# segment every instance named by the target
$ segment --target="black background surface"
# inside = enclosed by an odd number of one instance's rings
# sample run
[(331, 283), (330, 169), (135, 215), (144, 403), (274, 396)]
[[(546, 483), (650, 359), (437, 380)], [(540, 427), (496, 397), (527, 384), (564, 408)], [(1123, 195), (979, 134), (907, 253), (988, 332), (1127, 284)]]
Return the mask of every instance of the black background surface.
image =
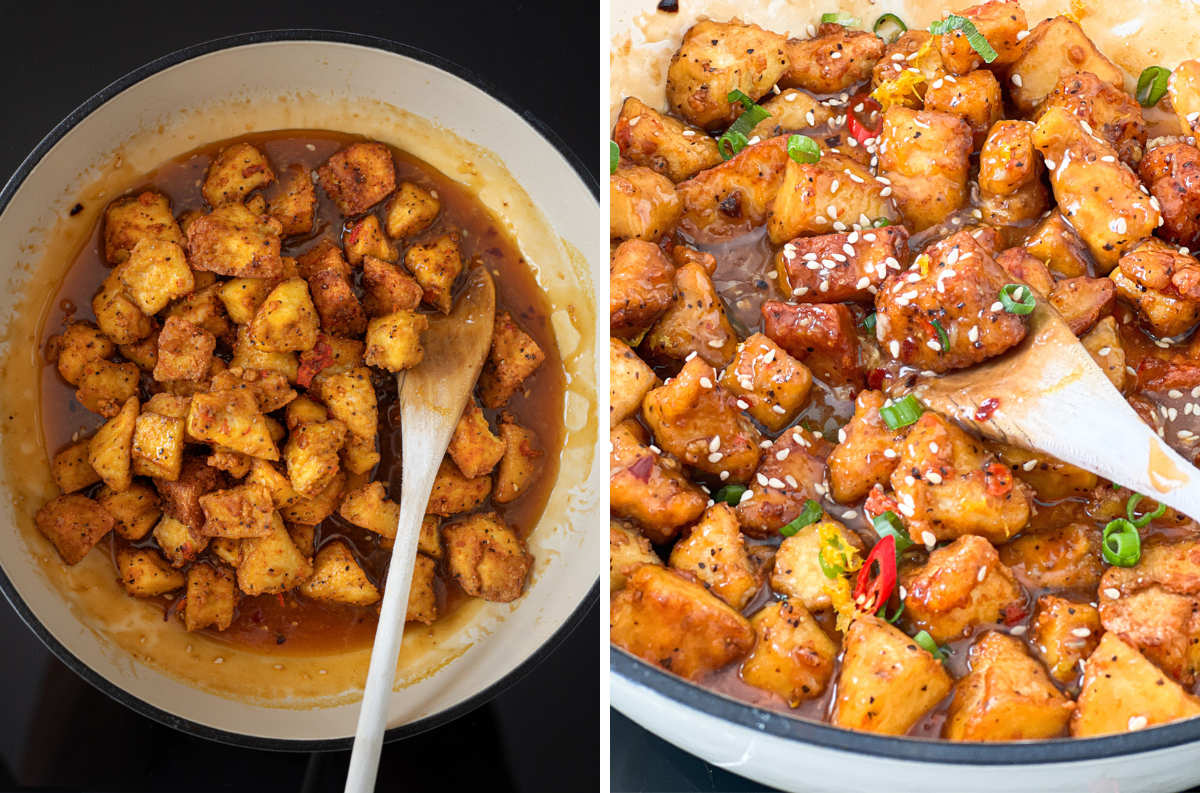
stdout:
[[(0, 183), (7, 181), (34, 146), (60, 121), (99, 90), (149, 61), (195, 44), (235, 34), (281, 28), (320, 28), (372, 35), (418, 47), (455, 62), (502, 89), (556, 132), (597, 177), (598, 9), (593, 5), (556, 2), (474, 3), (189, 2), (58, 3), (0, 0), (0, 93), (5, 111), (0, 127)], [(0, 791), (28, 786), (49, 789), (200, 791), (341, 791), (349, 753), (305, 754), (264, 752), (222, 745), (162, 727), (108, 698), (56, 660), (0, 596)], [(446, 726), (384, 747), (377, 790), (593, 791), (599, 779), (598, 610), (594, 607), (569, 638), (528, 676), (487, 705)]]

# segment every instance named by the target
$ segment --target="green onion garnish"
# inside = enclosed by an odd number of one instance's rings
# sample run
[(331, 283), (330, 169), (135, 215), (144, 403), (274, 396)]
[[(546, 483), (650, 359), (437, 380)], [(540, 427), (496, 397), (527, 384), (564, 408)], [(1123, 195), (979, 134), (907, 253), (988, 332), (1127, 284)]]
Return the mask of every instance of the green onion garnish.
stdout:
[(920, 647), (928, 652), (938, 661), (945, 662), (947, 655), (934, 641), (931, 636), (927, 631), (923, 630), (914, 635), (913, 639)]
[(740, 102), (745, 110), (718, 140), (718, 150), (725, 160), (729, 160), (744, 148), (748, 143), (748, 135), (757, 125), (770, 116), (770, 113), (758, 105), (747, 95), (739, 90), (735, 89), (727, 95), (728, 102)]
[(714, 501), (726, 503), (731, 506), (737, 506), (740, 502), (741, 496), (748, 490), (745, 486), (734, 484), (730, 484), (722, 487), (714, 497)]
[(838, 12), (826, 13), (822, 15), (821, 24), (836, 23), (846, 27), (858, 27), (861, 23), (860, 18), (851, 16), (840, 11)]
[(1102, 552), (1105, 559), (1112, 565), (1126, 568), (1135, 566), (1139, 562), (1141, 549), (1140, 537), (1137, 528), (1132, 522), (1123, 518), (1118, 518), (1109, 522), (1105, 528), (1102, 537)]
[(1163, 515), (1167, 508), (1165, 504), (1160, 503), (1154, 511), (1146, 514), (1139, 518), (1136, 518), (1134, 512), (1136, 506), (1144, 497), (1142, 494), (1136, 493), (1130, 497), (1127, 503), (1126, 509), (1128, 521), (1132, 523), (1136, 528), (1144, 528), (1153, 520)]
[(800, 515), (785, 526), (780, 529), (781, 536), (790, 537), (794, 535), (801, 529), (820, 520), (824, 514), (822, 507), (815, 501), (811, 499), (806, 499), (803, 510)]
[(906, 25), (897, 15), (890, 13), (885, 13), (878, 18), (874, 24), (873, 31), (877, 37), (883, 39), (886, 43), (891, 44), (895, 42), (902, 34), (908, 30)]
[(878, 614), (884, 618), (889, 624), (895, 624), (896, 622), (903, 613), (906, 605), (902, 599), (900, 605), (895, 614), (887, 618), (886, 611), (887, 602), (883, 603)]
[(620, 150), (618, 144), (614, 141), (610, 141), (610, 175), (615, 173), (618, 166), (620, 155)]
[(876, 532), (881, 538), (886, 535), (893, 536), (895, 543), (898, 560), (902, 552), (914, 544), (910, 536), (904, 527), (900, 518), (893, 512), (888, 510), (873, 519), (873, 526)]
[(811, 164), (819, 162), (821, 158), (821, 152), (817, 143), (812, 139), (804, 135), (794, 134), (788, 138), (787, 147), (788, 154), (796, 162), (802, 164)]
[(937, 319), (930, 321), (937, 333), (940, 344), (943, 351), (948, 350), (949, 344), (948, 334), (947, 333), (939, 321)]
[(881, 228), (886, 227), (891, 225), (891, 221), (884, 217), (878, 217), (871, 225), (872, 228)]
[(873, 312), (864, 319), (863, 326), (868, 332), (873, 333), (875, 332), (877, 317), (877, 313)]
[(1036, 305), (1036, 301), (1030, 288), (1016, 284), (1008, 284), (1000, 290), (999, 301), (1007, 312), (1019, 315), (1027, 315), (1031, 313)]
[(1144, 107), (1151, 107), (1157, 104), (1167, 92), (1169, 78), (1172, 71), (1160, 66), (1152, 66), (1143, 70), (1138, 81), (1135, 96), (1140, 105)]
[(951, 14), (944, 20), (935, 21), (929, 25), (929, 32), (934, 35), (945, 35), (954, 31), (962, 31), (966, 36), (971, 47), (982, 57), (984, 61), (990, 63), (999, 56), (971, 21), (958, 15)]
[(913, 424), (921, 417), (923, 410), (921, 405), (913, 395), (909, 394), (893, 404), (879, 408), (879, 412), (890, 429), (895, 430)]

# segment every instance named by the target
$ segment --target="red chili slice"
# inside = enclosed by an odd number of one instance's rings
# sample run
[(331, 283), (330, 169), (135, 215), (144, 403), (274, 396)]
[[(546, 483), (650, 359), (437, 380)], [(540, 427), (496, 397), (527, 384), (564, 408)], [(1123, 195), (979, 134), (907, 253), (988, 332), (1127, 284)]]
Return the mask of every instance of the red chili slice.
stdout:
[(640, 458), (636, 461), (627, 469), (635, 478), (644, 483), (648, 482), (653, 466), (653, 455), (647, 455)]
[(889, 511), (899, 514), (898, 502), (884, 492), (882, 488), (878, 487), (873, 487), (870, 492), (863, 508), (865, 513), (872, 519)]
[(987, 398), (982, 401), (979, 407), (975, 412), (974, 416), (975, 420), (980, 422), (990, 420), (995, 411), (999, 407), (1000, 403), (999, 398)]
[[(873, 614), (881, 606), (887, 603), (895, 589), (897, 578), (895, 537), (889, 533), (879, 540), (872, 549), (859, 572), (853, 594), (856, 606), (859, 612)], [(878, 563), (878, 574), (872, 577), (872, 568)]]
[(862, 114), (866, 115), (882, 109), (881, 105), (866, 94), (860, 94), (849, 100), (848, 123), (850, 134), (860, 143), (865, 145), (867, 140), (878, 137), (881, 131), (882, 120), (877, 128), (871, 129), (859, 120), (856, 112), (852, 109), (863, 104)]
[(1017, 623), (1026, 617), (1029, 613), (1023, 606), (1007, 606), (1002, 613), (1002, 619), (1005, 625), (1011, 626)]
[(1009, 494), (1013, 488), (1013, 478), (1011, 470), (1005, 465), (998, 463), (992, 463), (985, 468), (985, 477), (987, 485), (986, 491), (989, 496), (998, 497), (1003, 497)]
[(888, 373), (884, 368), (876, 368), (871, 371), (868, 377), (868, 385), (871, 390), (880, 390)]

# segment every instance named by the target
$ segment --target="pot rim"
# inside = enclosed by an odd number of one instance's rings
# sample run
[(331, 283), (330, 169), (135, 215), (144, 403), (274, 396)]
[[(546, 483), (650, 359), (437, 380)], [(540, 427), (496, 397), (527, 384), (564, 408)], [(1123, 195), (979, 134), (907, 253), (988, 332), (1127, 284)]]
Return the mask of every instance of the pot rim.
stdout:
[[(94, 111), (125, 90), (162, 71), (195, 58), (228, 49), (284, 41), (303, 41), (346, 44), (389, 52), (434, 66), (476, 87), (508, 107), (557, 151), (599, 202), (599, 181), (556, 133), (499, 88), (446, 58), (405, 44), (363, 34), (317, 29), (282, 29), (234, 35), (190, 46), (152, 61), (108, 85), (74, 110), (37, 144), (0, 191), (0, 215), (4, 212), (21, 185), (56, 143)], [(177, 730), (227, 744), (263, 750), (307, 752), (351, 749), (354, 737), (314, 740), (269, 738), (233, 732), (204, 725), (157, 708), (107, 680), (75, 656), (40, 623), (0, 565), (0, 589), (21, 618), (55, 656), (77, 674), (115, 700), (146, 717)], [(564, 622), (539, 647), (502, 678), (457, 704), (409, 723), (387, 730), (383, 739), (388, 742), (410, 737), (443, 725), (466, 714), (507, 690), (549, 656), (569, 636), (599, 599), (599, 575), (597, 581)]]

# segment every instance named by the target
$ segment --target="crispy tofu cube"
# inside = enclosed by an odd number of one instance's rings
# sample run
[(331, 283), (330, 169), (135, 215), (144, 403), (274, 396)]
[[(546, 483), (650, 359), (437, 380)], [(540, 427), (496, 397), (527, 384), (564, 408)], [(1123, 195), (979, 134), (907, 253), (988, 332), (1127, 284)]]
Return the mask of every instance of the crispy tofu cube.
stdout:
[(172, 568), (159, 552), (151, 548), (136, 548), (123, 544), (117, 550), (117, 566), (121, 582), (130, 596), (140, 598), (157, 597), (177, 590), (183, 587), (187, 581), (181, 571)]
[(459, 420), (449, 444), (447, 452), (466, 477), (471, 478), (490, 473), (506, 452), (506, 443), (493, 433), (487, 419), (474, 400), (469, 400), (467, 406)]
[(190, 567), (187, 574), (187, 591), (180, 613), (187, 631), (191, 632), (214, 625), (218, 631), (223, 631), (231, 625), (239, 597), (233, 571), (221, 566), (215, 567), (203, 564), (197, 564)]
[(1126, 365), (1126, 356), (1122, 341), (1120, 329), (1114, 316), (1102, 318), (1089, 333), (1080, 339), (1081, 343), (1117, 390), (1124, 392), (1127, 372)]
[(436, 219), (440, 210), (440, 203), (435, 194), (427, 191), (412, 183), (403, 182), (386, 208), (385, 228), (388, 236), (395, 239), (413, 236), (430, 227)]
[(755, 632), (748, 620), (701, 585), (672, 570), (659, 566), (647, 564), (637, 567), (629, 577), (626, 587), (612, 596), (610, 608), (610, 641), (630, 653), (654, 665), (693, 680), (745, 656), (755, 645)]
[(310, 560), (314, 559), (315, 553), (315, 533), (316, 527), (312, 525), (293, 523), (285, 524), (290, 537), (300, 553)]
[[(142, 407), (143, 413), (153, 413), (168, 417), (186, 419), (191, 405), (191, 396), (184, 396), (160, 393), (152, 396)], [(188, 442), (199, 442), (190, 438)]]
[(205, 516), (203, 533), (208, 536), (234, 539), (269, 536), (272, 532), (274, 506), (270, 492), (263, 484), (249, 483), (225, 490), (218, 490), (200, 497), (199, 502)]
[(345, 472), (339, 470), (323, 491), (315, 497), (311, 498), (300, 497), (299, 500), (279, 508), (279, 512), (284, 519), (290, 522), (312, 525), (318, 524), (337, 510), (347, 489), (348, 481)]
[(998, 548), (1002, 562), (1037, 587), (1094, 590), (1099, 583), (1105, 568), (1101, 553), (1101, 531), (1093, 526), (1077, 523), (1044, 532), (1026, 533)]
[(909, 262), (907, 229), (901, 224), (862, 232), (842, 233), (793, 239), (776, 254), (774, 262), (781, 289), (796, 303), (874, 302), (874, 295), (890, 272), (906, 268)]
[(514, 501), (529, 490), (542, 474), (544, 452), (535, 432), (517, 424), (514, 416), (505, 410), (500, 416), (499, 429), (501, 439), (505, 445), (505, 450), (496, 473), (493, 500), (500, 505)]
[(365, 257), (370, 256), (382, 261), (395, 262), (399, 260), (399, 250), (385, 235), (379, 220), (375, 215), (367, 215), (357, 222), (344, 238), (343, 243), (346, 257), (352, 265), (361, 265)]
[(344, 442), (347, 430), (341, 421), (331, 420), (323, 423), (310, 423), (299, 425), (289, 436), (283, 452), (292, 485), (298, 493), (309, 498), (317, 497), (329, 484), (339, 469), (338, 453)]
[(1168, 82), (1168, 92), (1172, 106), (1179, 121), (1182, 133), (1186, 137), (1195, 137), (1199, 128), (1197, 111), (1200, 111), (1200, 62), (1190, 59), (1182, 62), (1173, 70)]
[(379, 260), (371, 256), (366, 256), (363, 261), (363, 275), (362, 280), (364, 291), (362, 307), (368, 316), (372, 318), (382, 316), (402, 310), (415, 311), (420, 304), (423, 294), (423, 290), (417, 281), (397, 266)]
[(1055, 276), (1069, 278), (1092, 275), (1091, 257), (1086, 246), (1072, 226), (1065, 221), (1059, 208), (1055, 207), (1050, 215), (1036, 225), (1023, 246), (1031, 255), (1045, 263), (1048, 268)]
[(301, 424), (327, 421), (329, 414), (325, 406), (307, 396), (300, 396), (286, 405), (286, 426), (289, 432)]
[(1031, 139), (1033, 123), (1022, 120), (1002, 120), (991, 125), (980, 153), (980, 164), (979, 183), (981, 194), (986, 198), (996, 196), (1010, 196), (1038, 181), (1043, 169), (1043, 164), (1034, 151)]
[(737, 510), (742, 532), (760, 539), (772, 539), (779, 536), (778, 531), (801, 514), (808, 499), (819, 500), (823, 497), (825, 474), (825, 460), (831, 446), (825, 439), (798, 426), (785, 431), (763, 455), (762, 460), (754, 474), (754, 486), (743, 494)]
[(851, 625), (844, 640), (844, 654), (835, 696), (832, 721), (836, 726), (891, 735), (904, 735), (920, 718), (949, 693), (953, 681), (936, 659), (898, 629), (872, 615), (858, 617)]
[(244, 142), (234, 144), (220, 151), (209, 164), (201, 193), (210, 206), (216, 207), (233, 202), (244, 202), (250, 193), (271, 184), (276, 177), (265, 154), (253, 145)]
[(240, 540), (221, 538), (213, 538), (210, 542), (209, 548), (213, 556), (231, 567), (236, 568), (240, 561)]
[[(757, 136), (763, 140), (783, 135), (790, 131), (801, 131), (825, 124), (836, 115), (834, 109), (802, 91), (790, 88), (763, 99), (759, 104), (765, 110), (772, 114), (753, 129), (751, 137)], [(687, 136), (684, 140), (691, 140), (693, 136)], [(704, 135), (707, 140), (712, 141), (711, 137)], [(716, 153), (715, 145), (712, 152)]]
[(306, 281), (311, 279), (316, 274), (326, 270), (331, 270), (339, 273), (348, 279), (353, 276), (353, 269), (343, 256), (340, 247), (331, 239), (325, 236), (318, 244), (299, 256), (296, 260), (297, 266), (297, 275)]
[(883, 56), (872, 69), (872, 90), (893, 81), (908, 69), (915, 69), (919, 80), (912, 87), (911, 93), (892, 90), (890, 94), (895, 97), (896, 103), (912, 108), (921, 107), (921, 98), (928, 89), (929, 84), (944, 76), (946, 72), (936, 40), (927, 30), (914, 29), (903, 32), (898, 39), (884, 49)]
[(320, 321), (306, 282), (300, 278), (292, 278), (274, 288), (255, 314), (248, 327), (249, 340), (260, 351), (279, 353), (308, 350), (316, 344)]
[(650, 448), (648, 433), (640, 423), (630, 419), (621, 423), (610, 431), (610, 511), (616, 517), (631, 520), (653, 541), (663, 543), (674, 537), (683, 527), (699, 518), (706, 506), (708, 496), (683, 474), (678, 460)]
[(1048, 297), (1054, 287), (1054, 280), (1045, 264), (1023, 248), (1018, 247), (1007, 249), (995, 258), (996, 263), (1015, 279), (1023, 282), (1043, 297)]
[(629, 97), (625, 100), (613, 131), (613, 139), (619, 146), (621, 155), (640, 166), (648, 168), (669, 178), (672, 182), (679, 183), (723, 162), (716, 145), (716, 141), (699, 129), (691, 128), (675, 117), (661, 114), (635, 97)]
[(38, 531), (53, 543), (63, 561), (70, 566), (82, 560), (96, 543), (115, 526), (115, 519), (98, 502), (79, 494), (63, 494), (44, 504), (35, 514), (34, 519)]
[(882, 39), (870, 32), (854, 30), (837, 23), (824, 23), (818, 27), (815, 38), (807, 39), (792, 38), (787, 40), (785, 50), (790, 65), (788, 70), (779, 80), (779, 88), (800, 88), (819, 94), (836, 93), (847, 90), (870, 77), (873, 67), (883, 54), (884, 44)]
[(509, 602), (520, 597), (534, 558), (526, 551), (524, 541), (518, 533), (509, 527), (496, 512), (472, 514), (463, 520), (442, 528), (446, 549), (447, 569), (451, 576), (467, 594), (496, 602)]
[(274, 284), (273, 280), (258, 278), (234, 278), (219, 285), (217, 293), (223, 304), (230, 319), (239, 326), (250, 322), (259, 308), (272, 291)]
[(761, 579), (747, 552), (735, 512), (728, 504), (718, 503), (708, 508), (698, 524), (693, 527), (688, 535), (674, 545), (669, 560), (670, 567), (690, 573), (707, 589), (739, 611), (743, 610), (757, 592), (761, 583)]
[(301, 365), (297, 380), (299, 385), (305, 386), (311, 392), (318, 393), (322, 381), (327, 377), (359, 367), (364, 366), (364, 342), (332, 336), (321, 335), (313, 349), (302, 353), (300, 357)]
[(1064, 598), (1051, 595), (1044, 595), (1038, 599), (1029, 627), (1029, 640), (1034, 651), (1046, 665), (1052, 677), (1064, 684), (1070, 684), (1080, 676), (1083, 662), (1095, 649), (1103, 632), (1099, 611), (1090, 604), (1073, 602)]
[(272, 533), (266, 537), (241, 539), (240, 544), (240, 556), (237, 572), (238, 587), (247, 595), (272, 594), (281, 593), (292, 589), (307, 581), (313, 572), (314, 566), (296, 547), (286, 529), (282, 518), (275, 512), (272, 523)]
[(173, 242), (146, 238), (137, 244), (120, 270), (120, 280), (127, 294), (144, 314), (150, 315), (158, 313), (173, 300), (188, 294), (195, 289), (195, 281), (192, 271), (188, 266), (184, 250), (180, 245)]
[(262, 485), (267, 489), (271, 496), (274, 507), (281, 510), (305, 500), (292, 486), (289, 478), (278, 470), (273, 464), (260, 458), (252, 458), (251, 470), (248, 476), (247, 484), (253, 483)]
[[(1077, 336), (1084, 336), (1101, 317), (1109, 315), (1114, 309), (1116, 291), (1113, 280), (1108, 278), (1097, 278), (1079, 277), (1063, 280), (1057, 283), (1049, 296), (1049, 300)], [(1200, 268), (1196, 275), (1200, 279)]]
[(430, 624), (437, 618), (436, 595), (434, 587), (434, 581), (436, 570), (436, 564), (434, 560), (418, 553), (415, 562), (414, 571), (406, 613), (406, 621), (417, 621)]
[(902, 443), (908, 433), (908, 427), (891, 430), (878, 412), (886, 400), (882, 392), (876, 391), (860, 391), (856, 398), (855, 414), (839, 435), (843, 439), (828, 456), (829, 479), (831, 495), (840, 504), (851, 504), (863, 498), (877, 485), (885, 485), (898, 465)]
[(176, 302), (167, 309), (165, 317), (176, 317), (190, 322), (217, 337), (223, 337), (231, 331), (232, 327), (220, 296), (221, 285), (214, 284), (197, 291), (185, 299)]
[[(1021, 53), (1021, 33), (1025, 31), (1027, 24), (1025, 14), (1019, 3), (1012, 0), (990, 0), (955, 13), (972, 22), (981, 35), (985, 37), (996, 52), (992, 65), (1005, 65), (1013, 62)], [(936, 38), (941, 60), (950, 74), (961, 76), (972, 74), (984, 68), (985, 61), (974, 49), (963, 31), (955, 30)]]
[(610, 592), (614, 594), (626, 586), (628, 576), (640, 565), (647, 564), (662, 566), (663, 562), (653, 550), (648, 540), (634, 529), (629, 528), (614, 520), (610, 520)]
[(269, 460), (279, 460), (279, 451), (272, 437), (266, 419), (260, 411), (256, 399), (249, 391), (241, 389), (222, 389), (206, 394), (200, 393), (193, 396), (187, 422), (187, 431), (199, 441), (215, 443), (241, 453)]
[(1165, 242), (1151, 238), (1137, 243), (1119, 262), (1119, 267), (1110, 274), (1117, 295), (1136, 307), (1153, 334), (1167, 339), (1188, 334), (1200, 321), (1200, 261)]
[(400, 505), (385, 498), (385, 490), (383, 484), (377, 481), (347, 493), (339, 508), (339, 514), (352, 524), (372, 531), (390, 540), (395, 539), (400, 515)]
[(754, 650), (742, 665), (741, 678), (746, 684), (777, 694), (795, 708), (804, 700), (820, 696), (825, 690), (833, 674), (838, 648), (806, 609), (798, 602), (774, 601), (754, 614), (750, 621), (758, 637)]
[(203, 460), (196, 457), (186, 457), (183, 463), (179, 477), (174, 481), (161, 478), (154, 479), (157, 490), (163, 501), (164, 513), (185, 524), (196, 536), (200, 536), (204, 525), (205, 517), (199, 502), (200, 497), (220, 487), (223, 483), (223, 475), (220, 471), (205, 464)]
[(114, 343), (121, 345), (130, 344), (149, 336), (153, 330), (153, 324), (151, 320), (126, 293), (121, 282), (121, 270), (119, 266), (104, 281), (100, 290), (93, 299), (92, 306), (99, 329)]
[(65, 447), (54, 456), (51, 467), (54, 480), (63, 493), (72, 493), (101, 481), (101, 476), (94, 469), (89, 461), (89, 446), (93, 436), (87, 436)]
[(350, 474), (361, 475), (369, 473), (381, 461), (381, 453), (377, 450), (375, 438), (366, 439), (348, 432), (345, 443), (339, 453), (342, 465)]
[(378, 143), (354, 143), (339, 151), (320, 167), (318, 174), (321, 185), (346, 216), (362, 214), (382, 200), (396, 188), (394, 165), (391, 152), (386, 145)]
[(472, 478), (466, 477), (458, 468), (450, 458), (446, 456), (440, 464), (425, 513), (446, 517), (473, 509), (484, 502), (492, 490), (492, 477), (488, 475)]
[(266, 215), (255, 215), (241, 203), (228, 203), (192, 223), (188, 230), (188, 260), (192, 269), (236, 277), (277, 278), (282, 274), (283, 264), (280, 254), (280, 234), (283, 226), (277, 220)]
[(1160, 205), (1163, 223), (1155, 233), (1163, 239), (1193, 249), (1200, 248), (1200, 150), (1186, 143), (1176, 142), (1157, 146), (1147, 151), (1137, 168), (1141, 179), (1149, 188), (1152, 195)]
[(249, 325), (242, 325), (238, 327), (237, 339), (229, 366), (241, 367), (247, 370), (261, 370), (277, 372), (286, 377), (289, 382), (294, 383), (298, 381), (300, 363), (294, 352), (275, 353), (259, 350), (250, 340)]
[[(708, 243), (746, 232), (767, 222), (791, 159), (786, 150), (788, 135), (781, 135), (746, 147), (730, 160), (704, 171), (677, 186), (677, 197), (662, 191), (662, 184), (649, 183), (619, 197), (630, 203), (621, 210), (631, 215), (640, 207), (655, 224), (640, 227), (654, 229), (659, 237), (677, 225), (699, 242)], [(624, 238), (636, 236), (653, 242), (658, 238), (652, 234), (625, 234)], [(627, 181), (633, 178), (635, 169), (617, 172)], [(635, 215), (626, 224), (642, 219)], [(669, 185), (668, 179), (657, 177)], [(639, 202), (656, 201), (648, 205)]]
[(419, 537), (418, 550), (423, 554), (433, 559), (440, 560), (443, 556), (443, 551), (440, 533), (440, 518), (432, 515), (425, 515), (422, 520)]
[(1117, 150), (1119, 159), (1136, 172), (1142, 158), (1147, 140), (1147, 132), (1140, 105), (1118, 85), (1109, 84), (1090, 72), (1083, 72), (1064, 76), (1041, 106), (1042, 111), (1051, 106), (1062, 106), (1084, 121), (1111, 146)]
[(342, 422), (347, 431), (365, 439), (374, 439), (378, 429), (378, 411), (375, 390), (371, 380), (371, 371), (364, 367), (359, 367), (345, 372), (332, 375), (322, 381), (319, 389), (320, 399), (328, 408), (331, 417)]
[(240, 367), (231, 367), (226, 370), (213, 375), (211, 379), (211, 392), (226, 389), (247, 391), (255, 397), (260, 412), (267, 414), (283, 408), (297, 398), (297, 392), (290, 387), (286, 377), (274, 371), (245, 369)]
[(860, 216), (895, 220), (899, 218), (894, 201), (885, 195), (886, 185), (877, 181), (871, 171), (852, 157), (831, 152), (824, 154), (816, 164), (804, 164), (789, 158), (767, 225), (769, 237), (778, 246), (798, 237), (831, 234), (846, 227), (846, 218), (855, 223)]
[(738, 353), (719, 379), (720, 384), (738, 399), (737, 405), (772, 432), (778, 432), (795, 421), (803, 408), (812, 383), (812, 376), (808, 368), (790, 355), (769, 338), (761, 333), (755, 333), (739, 346)]
[(1094, 73), (1101, 81), (1119, 89), (1123, 88), (1123, 73), (1096, 48), (1077, 23), (1064, 16), (1057, 16), (1041, 22), (1030, 31), (1011, 67), (1010, 96), (1015, 106), (1024, 113), (1029, 113), (1050, 94), (1065, 76), (1085, 72)]
[(761, 312), (764, 320), (763, 333), (799, 362), (803, 361), (815, 377), (834, 387), (849, 386), (860, 391), (866, 380), (860, 364), (857, 324), (849, 306), (841, 303), (817, 304), (799, 304), (768, 301), (762, 304)]
[(916, 233), (942, 222), (949, 215), (965, 206), (968, 198), (967, 182), (970, 165), (969, 158), (974, 145), (971, 126), (959, 116), (930, 110), (916, 111), (895, 104), (884, 113), (880, 143), (879, 168), (881, 174), (890, 180), (896, 203), (906, 222)]
[(130, 397), (125, 403), (120, 412), (97, 431), (88, 444), (88, 461), (92, 468), (111, 489), (117, 492), (126, 491), (132, 482), (131, 453), (133, 439), (139, 408), (137, 397)]
[(629, 342), (630, 346), (636, 346), (645, 334), (676, 302), (676, 268), (656, 244), (631, 238), (621, 243), (612, 255), (610, 262), (610, 335)]
[(120, 354), (129, 361), (133, 363), (143, 372), (151, 373), (157, 364), (159, 331), (156, 329), (146, 338), (131, 344), (126, 344), (119, 347)]
[(86, 363), (75, 398), (90, 411), (108, 417), (117, 415), (126, 401), (139, 393), (140, 373), (136, 365), (131, 363), (116, 364), (103, 360)]
[(970, 648), (971, 671), (957, 682), (942, 733), (945, 739), (963, 741), (1009, 741), (1062, 737), (1075, 705), (1057, 689), (1040, 664), (1029, 655), (1021, 639), (990, 630)]
[(313, 229), (316, 205), (315, 188), (307, 170), (299, 164), (290, 164), (288, 169), (280, 178), (280, 190), (268, 200), (267, 213), (280, 223), (282, 236), (309, 234)]
[(656, 242), (675, 228), (684, 211), (684, 201), (669, 179), (647, 168), (632, 165), (626, 161), (609, 177), (610, 237), (615, 240), (638, 239), (649, 242)]
[(100, 330), (90, 323), (82, 322), (72, 322), (59, 338), (57, 361), (57, 370), (68, 383), (78, 386), (82, 378), (87, 364), (112, 357), (118, 349)]
[(1114, 632), (1106, 632), (1086, 663), (1082, 687), (1070, 725), (1070, 736), (1079, 738), (1127, 732), (1200, 715), (1200, 699), (1188, 692)]
[(829, 608), (832, 604), (826, 585), (829, 580), (824, 574), (818, 562), (818, 555), (822, 542), (821, 537), (822, 523), (825, 531), (834, 530), (844, 546), (861, 551), (865, 550), (861, 539), (838, 522), (827, 518), (818, 524), (811, 524), (790, 537), (784, 538), (775, 556), (773, 568), (769, 576), (769, 583), (772, 590), (802, 604), (808, 611), (813, 612)]
[[(687, 360), (692, 354), (715, 367), (725, 367), (736, 353), (738, 337), (729, 320), (724, 303), (717, 292), (711, 276), (701, 264), (691, 263), (674, 270), (674, 288), (660, 296), (670, 296), (668, 307), (646, 334), (640, 348), (646, 356), (654, 360)], [(637, 277), (636, 273), (626, 273), (630, 276)], [(640, 291), (635, 299), (641, 299)], [(625, 250), (624, 245), (617, 254)], [(640, 332), (640, 323), (636, 329)]]
[(153, 537), (162, 551), (173, 567), (180, 568), (198, 557), (207, 547), (210, 538), (203, 536), (198, 536), (192, 533), (188, 526), (168, 514), (164, 514), (153, 530)]
[[(1000, 85), (995, 76), (988, 70), (980, 69), (958, 77), (954, 83), (946, 81), (936, 88), (931, 86), (924, 95), (925, 109), (957, 116), (967, 123), (973, 135), (973, 150), (977, 151), (981, 149), (992, 126), (1002, 118), (1004, 110)], [(953, 35), (962, 33), (956, 30)]]
[(312, 576), (300, 586), (300, 591), (307, 596), (319, 600), (363, 606), (370, 606), (380, 600), (379, 590), (371, 583), (366, 574), (355, 558), (349, 546), (343, 540), (335, 540), (325, 544), (317, 551), (312, 567)]
[(933, 551), (922, 566), (906, 565), (900, 570), (899, 579), (907, 593), (903, 599), (906, 621), (917, 629), (928, 631), (935, 642), (943, 643), (968, 635), (975, 626), (998, 621), (1009, 608), (1021, 609), (1025, 595), (1009, 568), (1002, 563), (996, 550), (986, 539), (972, 535), (964, 535), (948, 545)]
[(118, 199), (109, 204), (105, 211), (104, 243), (106, 260), (112, 265), (120, 265), (142, 239), (156, 239), (183, 245), (186, 239), (171, 212), (169, 199), (163, 195), (151, 192), (145, 192), (138, 196)]
[(319, 316), (321, 329), (326, 333), (334, 336), (359, 337), (366, 331), (368, 319), (348, 280), (343, 276), (332, 270), (325, 270), (313, 275), (308, 284), (312, 302)]
[[(445, 314), (450, 312), (452, 304), (452, 289), (456, 279), (463, 270), (463, 264), (459, 246), (460, 238), (457, 233), (450, 233), (441, 236), (427, 244), (414, 244), (405, 253), (405, 264), (423, 290), (423, 301)], [(380, 260), (385, 257), (376, 255)]]
[(185, 437), (185, 420), (148, 411), (137, 417), (131, 447), (132, 474), (159, 478), (169, 481), (176, 481), (181, 474)]
[(198, 381), (206, 379), (217, 339), (212, 334), (188, 321), (172, 316), (167, 319), (159, 338), (157, 362), (153, 374), (154, 378), (161, 382), (184, 380)]
[(610, 336), (610, 361), (609, 365), (610, 381), (610, 430), (627, 419), (637, 414), (643, 399), (659, 382), (656, 374), (625, 342)]
[(253, 458), (247, 455), (217, 447), (213, 453), (205, 460), (210, 466), (226, 472), (236, 479), (241, 479), (248, 474), (252, 466)]
[(366, 364), (396, 372), (416, 366), (423, 360), (424, 351), (420, 343), (420, 333), (428, 328), (428, 320), (424, 315), (402, 310), (370, 320), (365, 338), (366, 346), (364, 360)]

